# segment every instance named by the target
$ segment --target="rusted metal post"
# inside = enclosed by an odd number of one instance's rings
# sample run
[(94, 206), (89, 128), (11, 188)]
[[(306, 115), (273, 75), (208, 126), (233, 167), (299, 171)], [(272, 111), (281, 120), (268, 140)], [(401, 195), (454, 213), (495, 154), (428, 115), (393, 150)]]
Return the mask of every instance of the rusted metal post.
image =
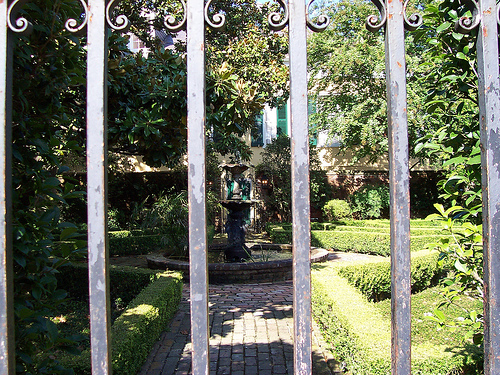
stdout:
[(0, 375), (14, 374), (15, 366), (14, 323), (13, 300), (12, 259), (11, 212), (11, 160), (12, 84), (12, 67), (13, 37), (8, 27), (8, 2), (3, 0), (0, 4), (0, 119), (0, 177), (0, 192), (1, 196), (0, 203)]
[(107, 229), (107, 82), (107, 43), (106, 0), (89, 0), (88, 4), (87, 75), (87, 172), (88, 226), (88, 252), (91, 340), (91, 353), (92, 373), (105, 375), (112, 374), (111, 359), (109, 278)]
[(484, 290), (485, 294), (484, 311), (484, 365), (485, 375), (500, 374), (500, 307), (499, 303), (500, 281), (500, 121), (500, 95), (497, 18), (498, 14), (496, 0), (479, 0), (479, 6), (481, 21), (479, 26), (477, 50), (478, 54), (478, 89), (479, 95), (482, 171), (483, 223), (484, 253)]
[(192, 371), (194, 375), (209, 374), (209, 338), (208, 315), (208, 271), (207, 248), (206, 216), (205, 159), (205, 39), (204, 35), (205, 25), (204, 0), (188, 0), (187, 5), (187, 62), (188, 106), (188, 164), (189, 238), (190, 272), (191, 320), (192, 355)]
[(390, 220), (391, 246), (391, 288), (392, 322), (391, 326), (392, 340), (392, 375), (409, 375), (411, 371), (411, 341), (410, 276), (410, 216), (409, 183), (409, 159), (406, 93), (406, 73), (404, 31), (404, 8), (402, 0), (386, 0), (387, 19), (385, 30), (385, 43), (388, 127), (389, 131)]
[(293, 230), (293, 276), (294, 290), (293, 294), (294, 338), (294, 373), (302, 375), (312, 374), (311, 313), (310, 233), (309, 178), (309, 146), (308, 123), (307, 70), (307, 63), (306, 42), (307, 38), (306, 13), (306, 7), (303, 0), (289, 0), (289, 7), (290, 16), (289, 23), (290, 84), (291, 92), (291, 124), (292, 200)]

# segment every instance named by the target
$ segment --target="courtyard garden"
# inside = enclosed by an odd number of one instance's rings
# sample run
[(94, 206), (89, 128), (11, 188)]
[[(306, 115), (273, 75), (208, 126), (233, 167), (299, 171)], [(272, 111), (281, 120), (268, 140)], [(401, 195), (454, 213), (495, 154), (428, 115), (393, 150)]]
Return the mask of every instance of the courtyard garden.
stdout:
[[(81, 0), (36, 0), (10, 3), (22, 6), (21, 16), (36, 20), (33, 35), (20, 35), (13, 50), (12, 147), (12, 290), (17, 374), (90, 374), (86, 190), (86, 40), (66, 32), (65, 20), (82, 18)], [(312, 265), (313, 314), (329, 347), (345, 372), (355, 375), (388, 374), (390, 365), (390, 233), (387, 171), (376, 164), (387, 155), (387, 118), (384, 77), (384, 44), (382, 34), (367, 33), (363, 21), (376, 10), (369, 2), (357, 1), (324, 1), (325, 11), (333, 18), (326, 33), (308, 36), (310, 120), (311, 246), (328, 250), (333, 261)], [(413, 374), (482, 374), (483, 319), (481, 170), (475, 34), (462, 35), (452, 28), (456, 21), (472, 15), (467, 5), (450, 0), (435, 0), (423, 6), (424, 25), (407, 35), (409, 152), (411, 159), (411, 221)], [(159, 254), (184, 261), (188, 256), (188, 220), (186, 150), (186, 58), (182, 44), (167, 49), (149, 30), (163, 30), (163, 19), (177, 8), (170, 1), (123, 1), (117, 9), (130, 17), (134, 34), (148, 50), (147, 54), (129, 50), (131, 36), (110, 32), (108, 64), (108, 238), (113, 369), (118, 374), (137, 374), (157, 339), (176, 313), (186, 279), (177, 271), (145, 269), (145, 255)], [(269, 13), (280, 10), (275, 5), (254, 1), (232, 0), (219, 5), (225, 14), (233, 14), (224, 33), (207, 31), (206, 111), (207, 133), (207, 231), (209, 244), (225, 241), (220, 204), (223, 183), (218, 166), (221, 159), (235, 158), (250, 164), (254, 147), (261, 147), (253, 181), (266, 186), (258, 198), (256, 230), (269, 244), (292, 245), (290, 142), (283, 125), (265, 145), (256, 120), (266, 108), (286, 108), (289, 88), (287, 33), (276, 33), (266, 26)], [(350, 159), (337, 174), (340, 184), (330, 180), (333, 162), (347, 153)], [(362, 261), (349, 261), (347, 254), (362, 254)], [(138, 160), (150, 169), (135, 173)], [(159, 14), (158, 20), (148, 19), (146, 9)], [(260, 135), (260, 146), (249, 146)], [(325, 95), (334, 86), (336, 95)], [(320, 135), (328, 138), (319, 147)], [(269, 258), (262, 250), (260, 260)]]

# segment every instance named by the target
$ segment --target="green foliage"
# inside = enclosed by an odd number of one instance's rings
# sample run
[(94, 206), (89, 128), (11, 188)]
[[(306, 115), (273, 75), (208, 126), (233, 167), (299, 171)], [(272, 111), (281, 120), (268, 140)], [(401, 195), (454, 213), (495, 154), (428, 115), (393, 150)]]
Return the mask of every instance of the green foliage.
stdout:
[[(254, 126), (254, 118), (262, 109), (265, 103), (275, 107), (288, 94), (288, 69), (284, 61), (289, 46), (285, 35), (271, 31), (267, 25), (268, 5), (260, 4), (253, 0), (219, 1), (208, 9), (210, 17), (221, 11), (232, 16), (226, 19), (224, 32), (208, 30), (206, 40), (207, 70), (206, 75), (207, 99), (206, 114), (207, 126), (210, 136), (206, 146), (222, 155), (239, 153), (243, 160), (249, 160), (252, 152), (241, 138)], [(164, 21), (167, 15), (184, 14), (178, 2), (158, 0), (123, 1), (120, 5), (131, 21), (132, 31), (144, 41), (151, 51), (146, 61), (152, 60), (150, 68), (140, 80), (147, 84), (139, 86), (138, 96), (125, 101), (139, 101), (156, 96), (158, 100), (147, 100), (145, 114), (150, 114), (147, 126), (154, 136), (147, 135), (141, 128), (136, 130), (151, 140), (160, 139), (164, 157), (159, 150), (145, 150), (147, 154), (153, 154), (148, 163), (166, 160), (176, 163), (185, 151), (186, 99), (185, 63), (181, 57), (185, 49), (185, 43), (181, 41), (176, 45), (177, 54), (167, 50), (160, 53), (176, 55), (169, 59), (169, 69), (163, 69), (161, 58), (155, 57), (161, 49), (158, 40), (150, 35), (150, 30), (164, 30)], [(131, 139), (128, 145), (124, 141), (125, 151), (153, 144), (148, 140), (144, 145), (135, 143)], [(174, 135), (171, 148), (161, 137), (162, 131)], [(131, 113), (144, 117), (141, 112), (142, 107), (133, 104)], [(123, 79), (127, 84), (127, 79), (138, 80), (133, 71), (128, 71)], [(120, 65), (126, 64), (121, 56), (116, 56)], [(182, 121), (169, 120), (174, 117), (182, 116)], [(154, 19), (148, 16), (148, 11), (155, 15)], [(121, 111), (126, 114), (129, 110), (125, 108)], [(136, 64), (132, 60), (131, 67)], [(168, 96), (174, 99), (169, 101)]]
[[(428, 244), (428, 247), (438, 249), (441, 255), (441, 262), (448, 262), (453, 265), (452, 271), (443, 282), (443, 291), (444, 301), (439, 304), (428, 318), (433, 320), (441, 327), (447, 327), (453, 331), (459, 329), (464, 331), (464, 339), (471, 339), (474, 345), (481, 346), (483, 341), (483, 326), (484, 322), (482, 306), (484, 295), (482, 244), (482, 226), (473, 224), (467, 221), (461, 222), (455, 218), (457, 215), (462, 216), (466, 210), (458, 205), (445, 210), (442, 205), (436, 204), (435, 206), (439, 213), (429, 217), (441, 221), (444, 231), (451, 234), (435, 243)], [(462, 309), (463, 315), (456, 319), (450, 319), (447, 315), (447, 308), (451, 305), (460, 305), (460, 297), (465, 295), (481, 304), (481, 309)]]
[[(272, 143), (266, 146), (262, 155), (262, 163), (256, 166), (256, 175), (260, 176), (264, 175), (272, 181), (272, 188), (268, 196), (264, 196), (264, 201), (266, 210), (271, 217), (276, 218), (281, 222), (291, 222), (291, 156), (290, 139), (287, 135), (280, 134), (277, 138), (273, 139)], [(331, 195), (331, 188), (328, 184), (325, 172), (321, 169), (316, 147), (309, 147), (310, 171), (310, 202), (313, 207), (321, 208)]]
[[(152, 347), (167, 324), (177, 310), (182, 294), (182, 285), (180, 273), (164, 272), (158, 274), (156, 280), (140, 292), (130, 303), (122, 314), (116, 320), (111, 328), (111, 336), (113, 341), (112, 350), (112, 363), (114, 372), (120, 374), (136, 374), (144, 362)], [(72, 367), (77, 375), (91, 374), (90, 359), (90, 350), (85, 350), (78, 356), (64, 357), (65, 366)]]
[(380, 218), (389, 207), (389, 188), (383, 185), (375, 186), (366, 185), (350, 196), (350, 203), (352, 212), (361, 219), (375, 219)]
[[(159, 277), (160, 272), (154, 270), (121, 266), (111, 266), (109, 271), (110, 273), (110, 297), (113, 302), (119, 298), (127, 305), (141, 290)], [(64, 285), (69, 297), (74, 300), (83, 301), (87, 301), (89, 296), (88, 283), (88, 265), (75, 263), (66, 265), (60, 269), (56, 276), (59, 284)]]
[[(391, 270), (389, 261), (385, 261), (375, 263), (359, 264), (343, 267), (338, 270), (340, 276), (344, 277), (371, 301), (378, 301), (391, 297)], [(426, 289), (432, 285), (436, 285), (440, 278), (441, 278), (451, 266), (442, 262), (438, 264), (438, 254), (425, 251), (412, 253), (411, 264), (411, 287), (412, 293), (416, 293)]]
[[(137, 255), (150, 253), (160, 249), (163, 247), (163, 237), (159, 234), (151, 234), (153, 235), (133, 236), (122, 238), (114, 238), (109, 240), (109, 250), (111, 256), (118, 256)], [(166, 236), (170, 236), (169, 232)]]
[(327, 202), (323, 207), (323, 213), (329, 221), (334, 221), (347, 219), (351, 218), (351, 209), (348, 202), (343, 200), (338, 199), (334, 199)]

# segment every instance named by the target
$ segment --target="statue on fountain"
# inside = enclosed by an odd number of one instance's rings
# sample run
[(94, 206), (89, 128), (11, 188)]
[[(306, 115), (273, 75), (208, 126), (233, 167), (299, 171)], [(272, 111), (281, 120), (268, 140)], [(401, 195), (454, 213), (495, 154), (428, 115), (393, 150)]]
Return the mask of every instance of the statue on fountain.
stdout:
[(249, 169), (249, 166), (238, 161), (234, 163), (232, 159), (229, 164), (223, 164), (219, 166), (231, 175), (227, 182), (227, 186), (228, 190), (227, 199), (221, 200), (220, 204), (228, 210), (228, 216), (224, 227), (228, 237), (228, 242), (224, 251), (227, 262), (241, 262), (249, 259), (251, 255), (250, 249), (245, 245), (245, 237), (248, 227), (244, 217), (245, 212), (256, 202), (250, 200), (250, 181), (243, 175), (245, 171)]

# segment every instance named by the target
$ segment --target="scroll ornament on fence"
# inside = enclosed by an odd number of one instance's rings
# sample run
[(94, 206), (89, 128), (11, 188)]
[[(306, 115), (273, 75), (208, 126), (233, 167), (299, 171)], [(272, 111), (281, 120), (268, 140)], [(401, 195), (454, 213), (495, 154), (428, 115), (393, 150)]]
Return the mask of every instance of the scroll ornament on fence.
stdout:
[(10, 5), (8, 9), (8, 13), (7, 20), (9, 29), (14, 32), (24, 35), (29, 35), (33, 29), (33, 25), (27, 19), (23, 17), (17, 18), (19, 12), (23, 5), (29, 1), (27, 0), (14, 0)]
[[(283, 12), (272, 12), (268, 17), (268, 22), (272, 30), (279, 31), (285, 28), (288, 24), (289, 16), (287, 3), (283, 0), (277, 0)], [(183, 15), (181, 20), (179, 21), (172, 15), (167, 16), (164, 23), (167, 29), (172, 32), (176, 32), (186, 29), (186, 4), (184, 0), (179, 0), (183, 9)], [(223, 27), (225, 23), (225, 16), (221, 13), (215, 14), (210, 20), (209, 9), (212, 4), (212, 0), (208, 0), (205, 6), (205, 22), (211, 27), (215, 29), (219, 29)], [(323, 31), (328, 25), (330, 21), (328, 17), (324, 15), (319, 15), (317, 23), (314, 23), (310, 18), (308, 13), (307, 18), (307, 25), (311, 30), (316, 32)], [(312, 3), (316, 0), (309, 0), (308, 9)]]
[[(128, 18), (124, 15), (118, 15), (114, 21), (112, 17), (113, 12), (117, 5), (116, 0), (111, 0), (107, 3), (106, 10), (106, 20), (109, 27), (114, 30), (126, 32), (130, 26)], [(88, 19), (88, 8), (87, 4), (85, 0), (79, 0), (82, 6), (83, 12), (83, 19), (80, 23), (75, 19), (71, 19), (67, 20), (65, 26), (68, 31), (75, 34), (80, 36), (85, 35)]]
[[(472, 17), (464, 16), (460, 17), (456, 22), (454, 28), (456, 32), (463, 34), (468, 34), (473, 30), (478, 27), (481, 20), (479, 9), (479, 5), (476, 0), (471, 0), (468, 2), (472, 5), (473, 9), (472, 13)], [(497, 21), (498, 19), (498, 11), (497, 13)]]
[[(378, 9), (380, 13), (380, 18), (375, 15), (371, 15), (367, 17), (366, 23), (366, 27), (369, 31), (374, 32), (379, 30), (386, 25), (387, 18), (387, 14), (385, 2), (382, 0), (371, 0)], [(406, 9), (408, 4), (408, 0), (406, 0), (403, 6), (404, 24), (404, 28), (409, 31), (413, 31), (417, 29), (423, 22), (423, 18), (419, 13), (414, 13), (409, 17), (407, 16)]]

